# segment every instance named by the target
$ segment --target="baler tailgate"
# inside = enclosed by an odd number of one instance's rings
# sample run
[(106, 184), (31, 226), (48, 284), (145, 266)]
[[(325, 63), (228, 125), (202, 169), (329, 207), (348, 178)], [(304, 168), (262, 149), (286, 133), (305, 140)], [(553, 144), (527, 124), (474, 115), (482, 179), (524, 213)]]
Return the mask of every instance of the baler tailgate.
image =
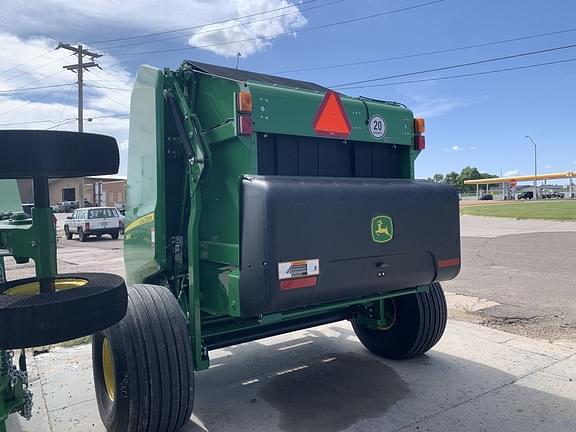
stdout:
[(259, 314), (361, 297), (453, 278), (460, 269), (458, 197), (453, 188), (428, 181), (307, 177), (258, 176), (242, 179), (242, 223), (240, 289), (241, 311), (243, 315)]

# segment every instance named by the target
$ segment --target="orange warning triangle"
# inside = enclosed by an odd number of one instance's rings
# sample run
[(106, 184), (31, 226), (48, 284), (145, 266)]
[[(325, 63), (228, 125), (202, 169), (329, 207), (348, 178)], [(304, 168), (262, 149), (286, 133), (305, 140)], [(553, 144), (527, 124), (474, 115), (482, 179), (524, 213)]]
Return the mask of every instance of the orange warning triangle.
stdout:
[(346, 138), (349, 136), (351, 129), (351, 125), (340, 98), (338, 94), (332, 90), (328, 90), (325, 95), (315, 116), (313, 122), (313, 127), (317, 135), (329, 136), (331, 137)]

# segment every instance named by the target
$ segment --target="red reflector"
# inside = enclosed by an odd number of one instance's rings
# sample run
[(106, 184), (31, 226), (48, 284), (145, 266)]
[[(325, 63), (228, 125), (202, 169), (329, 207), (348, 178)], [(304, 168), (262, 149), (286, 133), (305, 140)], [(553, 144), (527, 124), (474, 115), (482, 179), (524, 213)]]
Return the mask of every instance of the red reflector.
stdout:
[(317, 276), (313, 276), (309, 277), (305, 277), (290, 279), (280, 280), (280, 290), (287, 290), (300, 288), (311, 287), (316, 285), (317, 281)]
[(460, 258), (454, 258), (450, 259), (447, 259), (438, 261), (438, 267), (441, 268), (451, 267), (460, 265)]
[(415, 149), (418, 150), (424, 150), (425, 148), (425, 137), (421, 135), (415, 135), (414, 137), (414, 141)]
[(253, 128), (251, 116), (248, 114), (240, 114), (238, 117), (238, 134), (241, 135), (251, 135), (253, 132)]
[(333, 137), (346, 138), (349, 136), (351, 129), (351, 124), (338, 94), (331, 90), (328, 90), (325, 95), (315, 116), (313, 122), (313, 127), (316, 133), (315, 134)]

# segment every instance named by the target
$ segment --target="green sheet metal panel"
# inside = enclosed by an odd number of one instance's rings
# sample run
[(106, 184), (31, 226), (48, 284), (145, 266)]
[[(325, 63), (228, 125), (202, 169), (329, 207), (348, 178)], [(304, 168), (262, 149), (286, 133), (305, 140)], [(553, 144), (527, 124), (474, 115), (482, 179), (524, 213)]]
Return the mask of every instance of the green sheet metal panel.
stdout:
[(156, 252), (165, 242), (162, 230), (156, 235), (156, 225), (163, 216), (163, 212), (157, 211), (164, 189), (162, 185), (163, 171), (162, 145), (164, 137), (163, 126), (163, 117), (164, 103), (162, 94), (163, 88), (163, 71), (143, 65), (139, 71), (131, 99), (131, 113), (129, 137), (128, 185), (127, 190), (127, 208), (125, 226), (125, 246), (124, 257), (127, 279), (131, 282), (139, 282), (158, 271), (161, 266), (162, 255), (157, 256)]
[(6, 179), (0, 179), (0, 212), (22, 212), (22, 205), (19, 191), (18, 186), (16, 180)]
[[(255, 131), (282, 134), (304, 136), (317, 136), (313, 126), (313, 121), (326, 93), (317, 91), (308, 91), (282, 87), (277, 87), (249, 81), (248, 88), (252, 96), (254, 109), (252, 115)], [(366, 99), (361, 99), (340, 95), (341, 101), (350, 121), (352, 128), (350, 134), (347, 139), (355, 141), (390, 143), (404, 145), (413, 145), (414, 128), (413, 123), (414, 118), (411, 111), (399, 104), (374, 101)], [(370, 133), (368, 122), (373, 115), (379, 115), (386, 121), (386, 134), (380, 138), (376, 138)]]

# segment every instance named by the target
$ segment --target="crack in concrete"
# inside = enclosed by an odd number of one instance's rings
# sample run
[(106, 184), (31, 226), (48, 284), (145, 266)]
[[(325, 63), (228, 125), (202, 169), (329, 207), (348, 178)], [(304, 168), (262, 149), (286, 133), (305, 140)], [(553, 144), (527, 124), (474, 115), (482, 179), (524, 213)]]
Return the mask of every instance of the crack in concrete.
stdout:
[(40, 368), (37, 361), (35, 356), (32, 357), (33, 361), (33, 362), (38, 374), (38, 381), (40, 386), (41, 396), (41, 397), (46, 415), (48, 425), (50, 432), (54, 431), (51, 420), (49, 414), (48, 406), (45, 395), (43, 382), (42, 375), (40, 372)]

